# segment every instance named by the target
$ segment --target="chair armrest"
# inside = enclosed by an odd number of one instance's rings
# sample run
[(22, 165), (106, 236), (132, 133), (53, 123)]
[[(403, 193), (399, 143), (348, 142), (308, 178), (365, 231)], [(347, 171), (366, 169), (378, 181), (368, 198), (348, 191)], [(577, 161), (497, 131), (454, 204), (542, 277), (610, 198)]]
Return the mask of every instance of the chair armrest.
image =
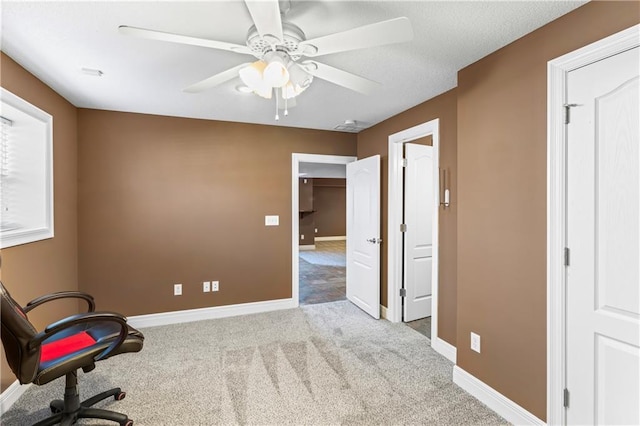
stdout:
[(86, 301), (88, 305), (88, 312), (95, 312), (95, 305), (94, 298), (87, 293), (76, 291), (63, 291), (59, 292), (53, 293), (47, 295), (41, 296), (29, 302), (22, 310), (26, 313), (30, 311), (38, 306), (53, 300), (61, 299), (66, 298), (77, 298), (82, 299)]
[(111, 312), (89, 312), (71, 316), (48, 325), (45, 330), (35, 335), (28, 343), (28, 349), (33, 350), (41, 346), (42, 342), (53, 335), (61, 331), (73, 326), (84, 323), (109, 321), (118, 323), (121, 327), (118, 337), (103, 351), (94, 358), (96, 362), (108, 356), (122, 344), (128, 335), (127, 319), (120, 314)]

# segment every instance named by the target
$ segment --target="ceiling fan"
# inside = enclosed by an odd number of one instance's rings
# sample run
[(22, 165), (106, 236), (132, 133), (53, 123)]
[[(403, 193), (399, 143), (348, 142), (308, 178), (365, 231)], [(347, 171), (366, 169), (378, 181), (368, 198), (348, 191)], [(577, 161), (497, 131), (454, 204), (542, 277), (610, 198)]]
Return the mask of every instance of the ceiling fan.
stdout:
[(376, 90), (381, 85), (373, 81), (322, 63), (310, 58), (336, 53), (409, 41), (413, 38), (413, 31), (409, 18), (401, 17), (371, 24), (342, 32), (307, 40), (303, 31), (293, 23), (282, 20), (289, 7), (289, 1), (283, 1), (283, 14), (278, 0), (244, 0), (254, 23), (248, 30), (246, 45), (242, 45), (121, 25), (118, 30), (121, 34), (150, 39), (224, 50), (256, 57), (257, 61), (243, 63), (186, 87), (184, 92), (195, 93), (215, 87), (239, 76), (247, 90), (270, 100), (275, 92), (276, 104), (276, 120), (278, 120), (278, 98), (283, 97), (287, 116), (287, 104), (291, 105), (295, 97), (308, 88), (315, 77), (366, 95)]

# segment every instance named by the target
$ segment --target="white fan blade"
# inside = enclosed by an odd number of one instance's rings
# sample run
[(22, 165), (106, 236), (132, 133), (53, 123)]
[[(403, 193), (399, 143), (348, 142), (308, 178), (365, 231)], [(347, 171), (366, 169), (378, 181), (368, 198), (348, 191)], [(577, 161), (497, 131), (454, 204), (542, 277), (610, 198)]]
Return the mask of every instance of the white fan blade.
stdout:
[(182, 90), (185, 92), (192, 93), (197, 93), (209, 89), (233, 79), (233, 78), (238, 77), (239, 70), (251, 64), (249, 63), (244, 63), (237, 66), (212, 76), (206, 79), (189, 86)]
[(304, 61), (301, 64), (311, 75), (357, 92), (368, 95), (374, 92), (381, 87), (380, 83), (367, 79), (345, 71), (320, 63), (313, 61)]
[(246, 46), (230, 43), (181, 35), (145, 29), (123, 25), (119, 27), (119, 32), (124, 35), (128, 35), (147, 39), (165, 41), (182, 44), (197, 46), (230, 51), (238, 53), (252, 55), (252, 51)]
[(245, 2), (258, 32), (262, 38), (269, 43), (275, 44), (283, 41), (283, 32), (279, 4), (278, 0), (246, 0)]
[(314, 57), (334, 53), (373, 47), (409, 41), (413, 39), (413, 32), (411, 23), (408, 18), (403, 17), (393, 19), (359, 27), (354, 29), (317, 38), (304, 41), (299, 44), (298, 51), (308, 57)]

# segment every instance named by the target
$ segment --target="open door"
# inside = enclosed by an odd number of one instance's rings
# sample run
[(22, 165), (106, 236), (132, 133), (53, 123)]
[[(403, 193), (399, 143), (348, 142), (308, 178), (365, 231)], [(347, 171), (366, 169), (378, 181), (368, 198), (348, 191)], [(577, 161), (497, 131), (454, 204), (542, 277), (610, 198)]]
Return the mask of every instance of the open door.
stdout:
[(380, 233), (380, 156), (377, 155), (347, 164), (347, 204), (347, 258), (346, 289), (347, 299), (376, 319), (380, 319), (380, 246), (381, 242)]
[(408, 322), (431, 316), (432, 310), (432, 294), (434, 206), (435, 202), (434, 185), (433, 147), (424, 145), (405, 143), (406, 168), (405, 173), (404, 209), (406, 229), (404, 236), (404, 285), (406, 292), (404, 303), (403, 321)]

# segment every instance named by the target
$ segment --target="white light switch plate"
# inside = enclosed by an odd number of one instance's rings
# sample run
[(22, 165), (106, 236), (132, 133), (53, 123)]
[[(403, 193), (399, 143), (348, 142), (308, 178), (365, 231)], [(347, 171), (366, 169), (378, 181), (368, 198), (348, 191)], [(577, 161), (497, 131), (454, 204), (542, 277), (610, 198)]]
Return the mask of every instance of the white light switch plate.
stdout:
[(279, 226), (279, 216), (277, 215), (266, 215), (265, 218), (265, 226)]

